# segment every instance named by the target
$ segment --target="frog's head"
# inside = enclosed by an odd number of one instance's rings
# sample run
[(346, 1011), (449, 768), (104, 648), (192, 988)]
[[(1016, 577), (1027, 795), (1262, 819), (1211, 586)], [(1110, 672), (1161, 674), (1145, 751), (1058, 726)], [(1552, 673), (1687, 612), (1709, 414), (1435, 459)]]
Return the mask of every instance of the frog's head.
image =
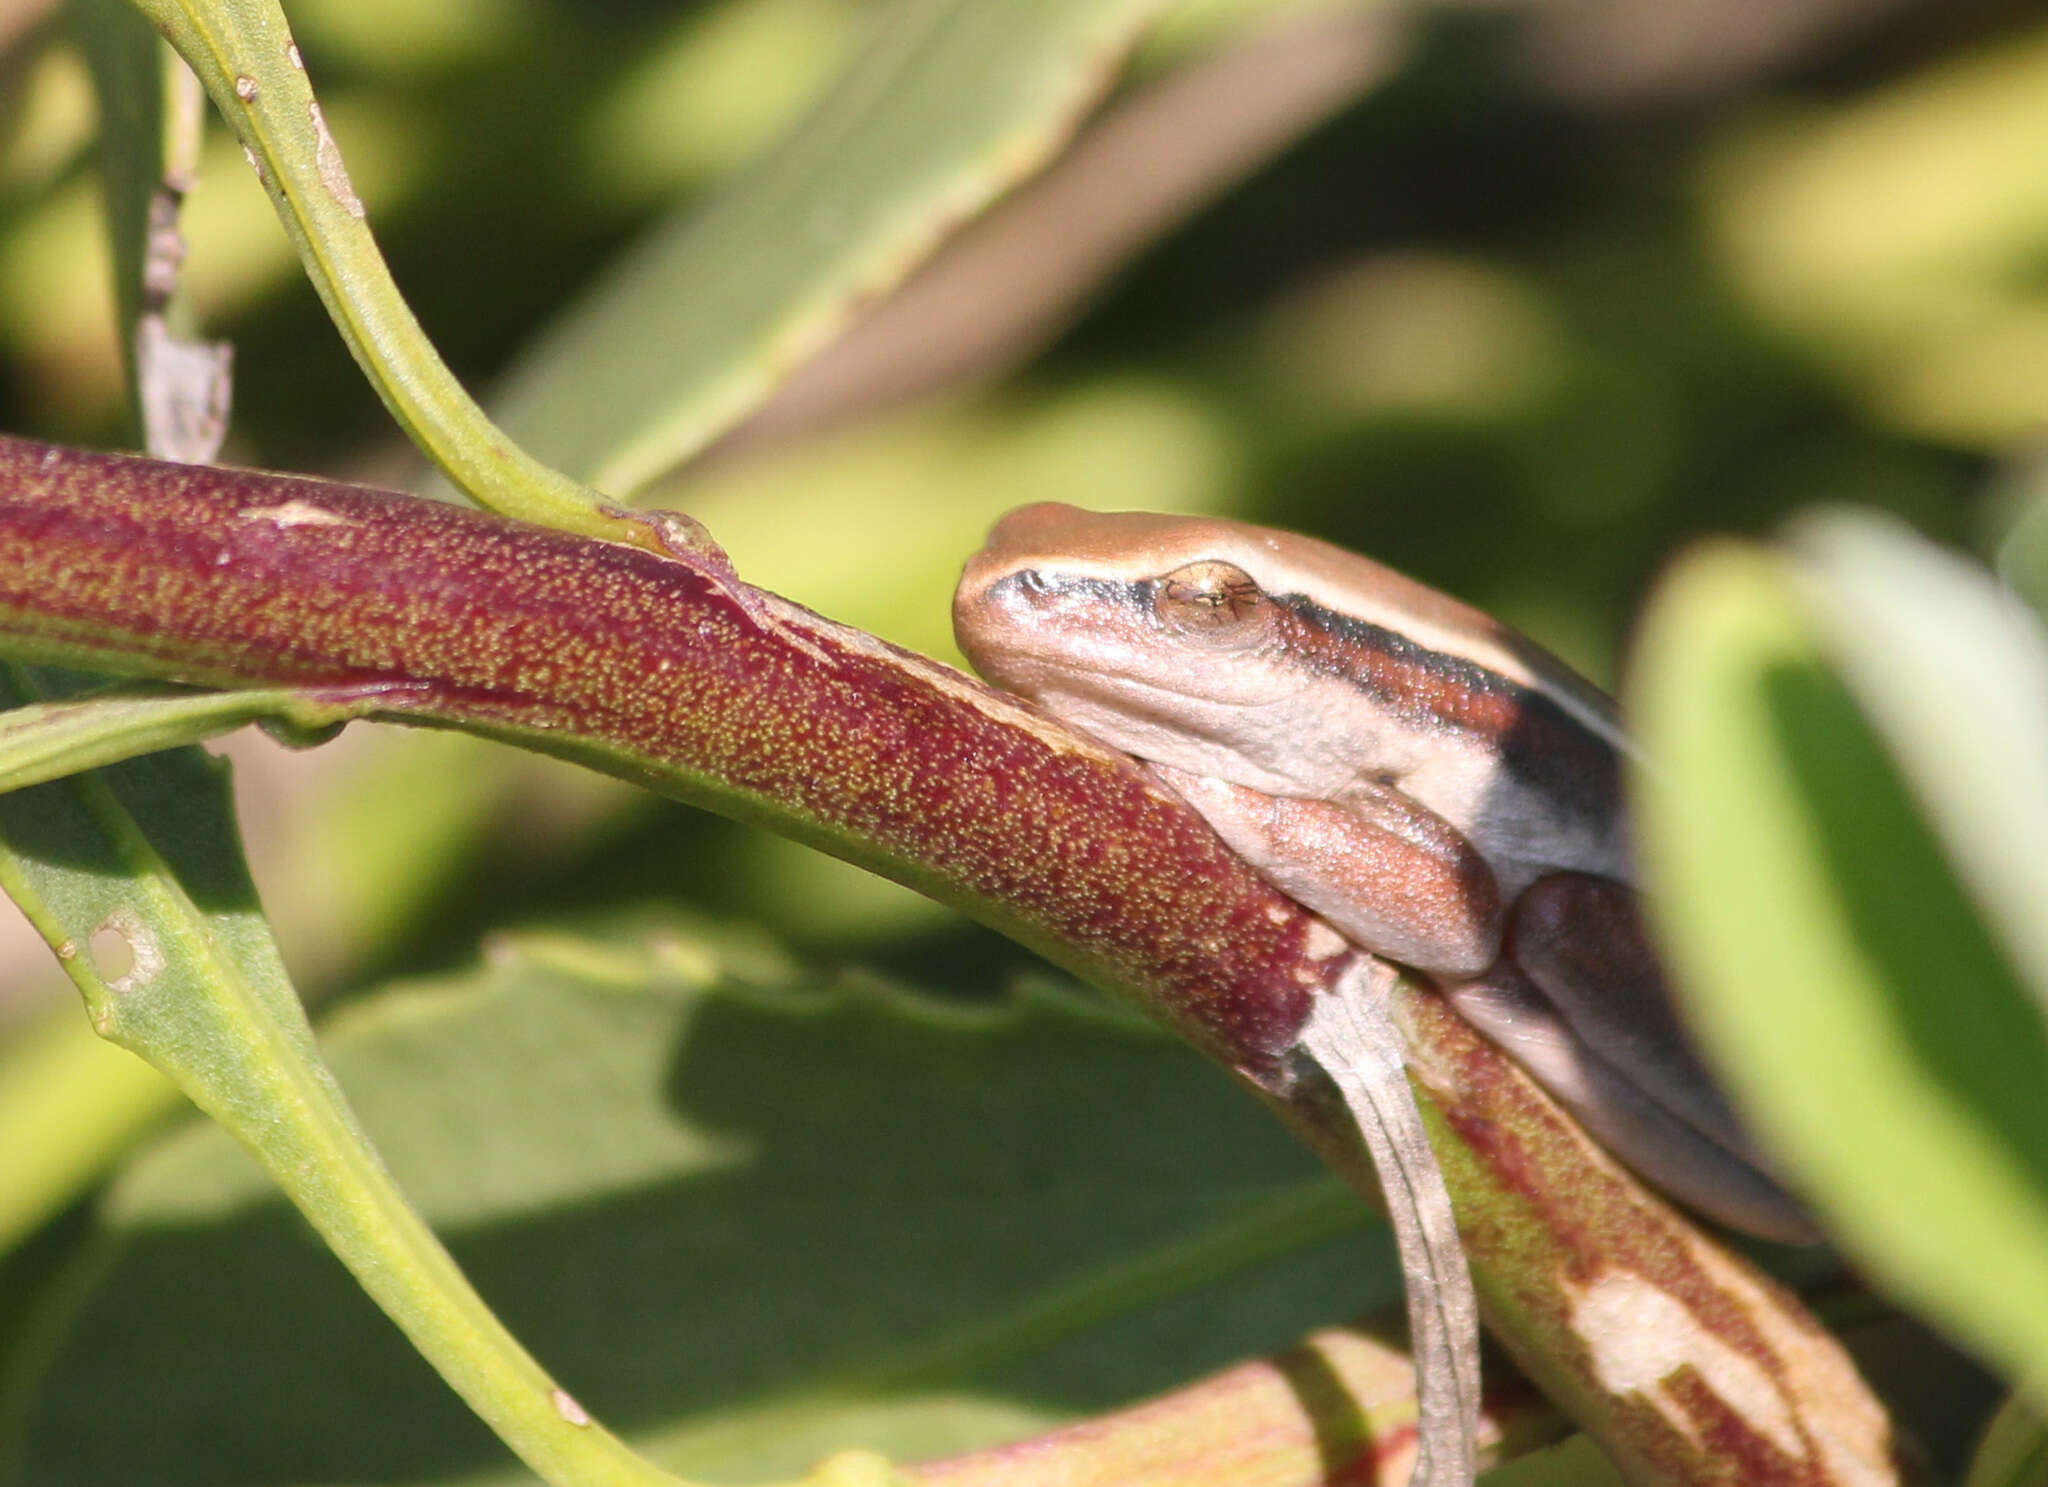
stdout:
[[(1323, 544), (1232, 522), (1142, 513), (1099, 514), (1043, 503), (1005, 515), (965, 571), (954, 602), (955, 631), (962, 649), (984, 676), (1134, 755), (1261, 788), (1300, 790), (1303, 767), (1327, 752), (1334, 770), (1356, 754), (1356, 719), (1316, 695), (1331, 679), (1317, 672), (1303, 619), (1304, 585), (1314, 580), (1298, 560)], [(1333, 735), (1327, 746), (1316, 735), (1325, 725)], [(1360, 559), (1337, 553), (1355, 571)]]

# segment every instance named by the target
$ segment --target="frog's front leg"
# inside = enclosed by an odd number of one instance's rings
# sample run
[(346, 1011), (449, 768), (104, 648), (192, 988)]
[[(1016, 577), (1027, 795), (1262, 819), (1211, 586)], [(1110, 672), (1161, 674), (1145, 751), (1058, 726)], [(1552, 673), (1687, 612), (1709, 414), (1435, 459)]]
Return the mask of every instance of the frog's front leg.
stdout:
[(1390, 786), (1358, 781), (1334, 799), (1306, 799), (1274, 795), (1154, 763), (1147, 767), (1200, 813), (1231, 848), (1254, 864), (1269, 882), (1327, 919), (1351, 940), (1389, 959), (1439, 976), (1476, 976), (1495, 961), (1503, 937), (1503, 915), (1498, 884), (1488, 863), (1457, 828)]

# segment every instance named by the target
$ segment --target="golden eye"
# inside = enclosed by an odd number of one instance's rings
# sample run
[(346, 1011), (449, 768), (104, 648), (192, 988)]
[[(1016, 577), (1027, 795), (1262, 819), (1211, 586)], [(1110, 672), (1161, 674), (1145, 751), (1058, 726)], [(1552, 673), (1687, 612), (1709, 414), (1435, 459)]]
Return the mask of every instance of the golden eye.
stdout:
[(1215, 630), (1237, 625), (1257, 615), (1266, 599), (1256, 581), (1243, 569), (1222, 561), (1210, 560), (1189, 564), (1154, 581), (1154, 609), (1165, 619), (1189, 628)]

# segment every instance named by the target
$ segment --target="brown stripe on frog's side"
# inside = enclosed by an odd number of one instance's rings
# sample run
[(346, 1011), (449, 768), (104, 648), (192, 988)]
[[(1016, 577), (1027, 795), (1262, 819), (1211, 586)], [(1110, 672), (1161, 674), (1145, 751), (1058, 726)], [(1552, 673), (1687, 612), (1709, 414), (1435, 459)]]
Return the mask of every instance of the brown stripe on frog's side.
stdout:
[(1285, 652), (1307, 669), (1351, 684), (1420, 730), (1452, 730), (1486, 743), (1518, 781), (1595, 818), (1618, 810), (1621, 762), (1615, 749), (1548, 696), (1465, 657), (1424, 646), (1395, 631), (1327, 607), (1299, 594), (1276, 594), (1268, 598), (1294, 620)]

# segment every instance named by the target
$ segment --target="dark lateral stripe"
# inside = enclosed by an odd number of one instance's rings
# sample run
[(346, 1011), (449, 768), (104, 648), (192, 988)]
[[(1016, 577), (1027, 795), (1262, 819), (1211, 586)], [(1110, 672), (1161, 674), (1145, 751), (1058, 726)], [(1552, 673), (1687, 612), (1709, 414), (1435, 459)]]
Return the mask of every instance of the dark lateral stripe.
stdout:
[(1319, 674), (1341, 679), (1421, 729), (1450, 729), (1496, 749), (1509, 773), (1532, 788), (1594, 812), (1610, 808), (1619, 798), (1619, 761), (1614, 749), (1548, 697), (1472, 660), (1431, 649), (1398, 632), (1323, 606), (1301, 594), (1274, 596), (1300, 622), (1293, 649), (1301, 665)]

